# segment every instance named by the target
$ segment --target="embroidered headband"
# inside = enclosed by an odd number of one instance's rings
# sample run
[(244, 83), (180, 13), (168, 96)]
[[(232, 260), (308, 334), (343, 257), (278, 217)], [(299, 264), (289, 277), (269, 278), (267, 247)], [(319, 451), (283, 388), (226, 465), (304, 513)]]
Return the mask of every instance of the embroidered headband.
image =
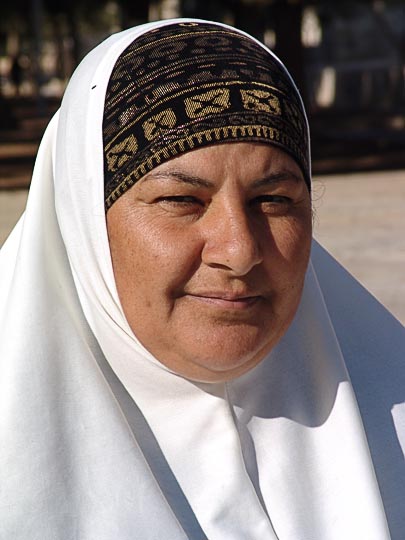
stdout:
[(180, 154), (196, 148), (224, 142), (247, 141), (270, 143), (279, 147), (293, 157), (301, 168), (310, 191), (309, 145), (306, 118), (298, 92), (282, 65), (259, 44), (233, 29), (203, 22), (185, 22), (172, 24), (149, 31), (134, 41), (118, 58), (111, 75), (106, 94), (103, 124), (105, 195), (106, 210), (137, 181), (156, 166)]

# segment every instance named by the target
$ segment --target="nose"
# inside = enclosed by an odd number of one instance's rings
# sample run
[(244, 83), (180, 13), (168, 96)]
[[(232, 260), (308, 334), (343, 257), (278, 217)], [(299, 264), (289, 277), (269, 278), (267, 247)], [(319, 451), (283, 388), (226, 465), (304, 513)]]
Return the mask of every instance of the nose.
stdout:
[(214, 209), (212, 208), (205, 217), (204, 230), (204, 245), (202, 251), (202, 261), (209, 266), (227, 269), (235, 276), (244, 276), (255, 266), (263, 261), (259, 240), (260, 232), (250, 220), (247, 212), (242, 206), (230, 205), (223, 205)]

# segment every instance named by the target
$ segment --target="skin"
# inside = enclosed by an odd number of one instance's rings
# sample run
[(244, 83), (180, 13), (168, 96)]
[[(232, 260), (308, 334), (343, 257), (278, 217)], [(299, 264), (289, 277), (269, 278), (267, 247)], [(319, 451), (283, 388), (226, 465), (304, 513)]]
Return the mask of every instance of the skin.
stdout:
[(197, 381), (218, 382), (230, 380), (246, 372), (259, 363), (279, 340), (290, 325), (299, 303), (310, 252), (312, 229), (310, 196), (299, 167), (290, 156), (271, 144), (242, 142), (219, 144), (190, 151), (156, 167), (116, 201), (107, 214), (107, 224), (113, 267), (118, 293), (128, 323), (139, 340), (159, 361), (178, 374)]

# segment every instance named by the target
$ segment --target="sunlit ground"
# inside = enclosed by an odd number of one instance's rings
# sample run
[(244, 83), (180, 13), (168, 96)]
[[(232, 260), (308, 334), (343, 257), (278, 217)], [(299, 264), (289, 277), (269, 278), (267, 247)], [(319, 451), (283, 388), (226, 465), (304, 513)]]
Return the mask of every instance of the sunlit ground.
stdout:
[(357, 174), (317, 177), (314, 182), (315, 230), (314, 236), (337, 260), (405, 325), (405, 170), (389, 172), (370, 172)]

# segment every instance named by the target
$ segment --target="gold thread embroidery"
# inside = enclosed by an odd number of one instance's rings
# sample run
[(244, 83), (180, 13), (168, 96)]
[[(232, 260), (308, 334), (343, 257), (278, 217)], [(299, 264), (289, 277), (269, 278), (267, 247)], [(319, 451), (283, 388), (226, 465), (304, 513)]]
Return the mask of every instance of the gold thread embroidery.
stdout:
[(207, 35), (212, 36), (212, 34), (223, 35), (227, 37), (236, 38), (246, 43), (246, 45), (250, 45), (249, 40), (242, 34), (235, 32), (224, 31), (215, 29), (215, 30), (210, 29), (205, 31), (198, 31), (198, 32), (191, 30), (187, 33), (174, 34), (167, 37), (159, 38), (137, 48), (139, 54), (143, 53), (145, 49), (152, 47), (157, 47), (161, 44), (167, 41), (171, 42), (177, 39), (182, 39), (193, 37), (197, 38), (201, 36)]
[(200, 118), (212, 114), (220, 113), (229, 108), (231, 105), (229, 98), (230, 94), (229, 90), (225, 88), (219, 88), (214, 90), (211, 90), (202, 94), (196, 95), (185, 99), (184, 102), (186, 112), (189, 118)]
[(245, 109), (249, 110), (262, 111), (270, 113), (276, 115), (281, 115), (281, 111), (280, 102), (278, 97), (272, 93), (261, 90), (256, 89), (246, 90), (241, 89), (240, 91), (243, 105)]
[[(126, 131), (132, 130), (134, 126), (141, 121), (141, 119), (150, 114), (150, 109), (144, 108), (145, 110), (123, 127), (109, 142), (106, 146), (107, 149), (118, 138)], [(185, 88), (187, 89), (182, 90), (175, 94), (162, 98), (160, 102), (152, 105), (153, 107), (162, 106), (167, 102), (171, 102), (178, 98), (180, 99), (183, 95), (190, 92), (190, 88)], [(233, 86), (247, 85), (245, 81), (236, 81), (221, 81), (221, 83), (216, 82), (204, 84), (203, 87), (206, 88), (213, 88), (218, 87), (219, 83), (221, 87), (226, 86), (232, 87)], [(263, 83), (259, 83), (255, 82), (255, 86), (260, 86), (266, 88), (274, 89), (275, 90), (282, 94), (278, 89), (267, 84)]]
[(106, 152), (106, 157), (109, 171), (114, 172), (118, 170), (122, 165), (136, 153), (138, 148), (138, 144), (136, 138), (131, 134), (125, 139), (121, 142), (115, 145)]
[(175, 114), (173, 110), (169, 108), (151, 117), (145, 121), (142, 125), (146, 139), (150, 141), (157, 137), (161, 132), (174, 127), (176, 124), (177, 119)]

